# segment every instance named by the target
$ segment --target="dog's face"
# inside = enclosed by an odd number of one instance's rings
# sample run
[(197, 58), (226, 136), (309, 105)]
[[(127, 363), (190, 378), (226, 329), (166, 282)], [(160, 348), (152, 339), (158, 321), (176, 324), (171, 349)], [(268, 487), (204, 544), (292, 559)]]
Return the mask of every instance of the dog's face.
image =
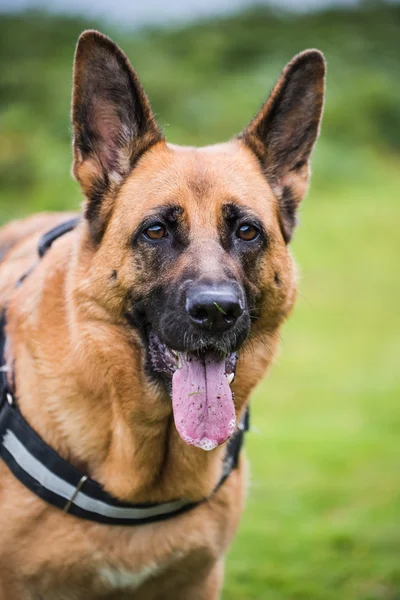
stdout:
[(225, 441), (235, 428), (235, 413), (230, 384), (233, 379), (237, 357), (243, 345), (266, 332), (274, 332), (289, 312), (294, 300), (295, 290), (292, 262), (287, 248), (295, 222), (297, 207), (306, 190), (309, 171), (308, 160), (318, 132), (323, 102), (324, 60), (318, 51), (308, 51), (295, 57), (283, 73), (268, 101), (242, 134), (228, 143), (199, 149), (174, 146), (166, 143), (156, 123), (147, 98), (136, 75), (123, 54), (110, 40), (95, 32), (87, 32), (81, 36), (76, 53), (73, 110), (74, 140), (74, 172), (87, 198), (86, 210), (97, 302), (117, 321), (140, 332), (147, 357), (150, 376), (159, 378), (172, 395), (175, 423), (182, 438), (189, 443), (208, 450)]

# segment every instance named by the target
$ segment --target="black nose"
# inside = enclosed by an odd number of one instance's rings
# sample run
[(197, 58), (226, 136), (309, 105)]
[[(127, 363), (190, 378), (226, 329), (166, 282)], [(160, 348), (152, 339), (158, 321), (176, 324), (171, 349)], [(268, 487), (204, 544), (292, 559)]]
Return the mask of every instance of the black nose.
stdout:
[(244, 303), (239, 289), (235, 286), (225, 284), (220, 286), (198, 285), (193, 286), (187, 291), (186, 300), (186, 310), (192, 323), (200, 328), (220, 332), (228, 329), (234, 325), (243, 312)]

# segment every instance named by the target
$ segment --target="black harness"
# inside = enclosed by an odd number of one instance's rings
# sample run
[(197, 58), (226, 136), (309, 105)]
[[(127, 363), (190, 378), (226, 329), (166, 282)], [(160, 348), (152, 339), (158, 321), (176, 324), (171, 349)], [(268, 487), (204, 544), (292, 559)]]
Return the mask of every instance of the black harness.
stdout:
[[(4, 310), (0, 320), (0, 456), (17, 479), (35, 494), (48, 503), (78, 517), (105, 524), (122, 525), (137, 525), (167, 519), (192, 509), (210, 499), (206, 498), (198, 502), (191, 502), (183, 499), (154, 504), (133, 504), (121, 502), (109, 495), (100, 484), (90, 478), (67, 462), (40, 438), (23, 417), (17, 405), (14, 390), (10, 388), (5, 357), (6, 335), (6, 314)], [(237, 468), (245, 431), (249, 429), (249, 415), (247, 410), (237, 429), (227, 444), (227, 448), (222, 467), (222, 475), (212, 495), (221, 487), (233, 469)], [(39, 242), (38, 249), (39, 258), (43, 257), (57, 238), (70, 231), (78, 224), (79, 219), (73, 219), (54, 228), (44, 235)], [(29, 272), (19, 280), (20, 284)]]

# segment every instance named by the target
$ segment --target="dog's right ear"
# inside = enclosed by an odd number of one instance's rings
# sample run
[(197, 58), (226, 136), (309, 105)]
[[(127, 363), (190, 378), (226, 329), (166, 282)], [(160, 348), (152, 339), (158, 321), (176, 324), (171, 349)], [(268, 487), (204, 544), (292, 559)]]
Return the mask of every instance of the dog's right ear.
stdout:
[(97, 241), (101, 239), (112, 205), (113, 192), (124, 180), (142, 154), (156, 143), (162, 140), (163, 136), (155, 121), (149, 101), (137, 76), (123, 52), (107, 37), (95, 31), (86, 31), (80, 36), (75, 55), (72, 111), (74, 160), (73, 167), (73, 174), (79, 182), (87, 198), (86, 215), (93, 238)]
[(310, 155), (318, 136), (323, 107), (324, 91), (325, 61), (321, 52), (314, 49), (303, 52), (294, 57), (284, 70), (269, 98), (247, 128), (239, 136), (252, 151), (258, 159), (259, 164), (277, 197), (280, 209), (280, 221), (282, 233), (286, 243), (290, 241), (296, 221), (296, 211), (306, 192), (310, 173), (309, 168)]

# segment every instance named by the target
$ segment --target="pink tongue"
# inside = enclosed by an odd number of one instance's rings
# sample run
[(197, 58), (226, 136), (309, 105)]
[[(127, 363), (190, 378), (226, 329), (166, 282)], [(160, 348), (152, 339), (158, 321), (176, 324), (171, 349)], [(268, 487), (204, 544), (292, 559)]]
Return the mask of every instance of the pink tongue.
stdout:
[(172, 380), (172, 403), (175, 423), (178, 433), (186, 443), (207, 450), (211, 450), (228, 439), (234, 431), (236, 421), (234, 405), (231, 390), (225, 374), (225, 360), (218, 360), (211, 356), (204, 359), (194, 356), (189, 356), (183, 363), (182, 368), (175, 371)]

